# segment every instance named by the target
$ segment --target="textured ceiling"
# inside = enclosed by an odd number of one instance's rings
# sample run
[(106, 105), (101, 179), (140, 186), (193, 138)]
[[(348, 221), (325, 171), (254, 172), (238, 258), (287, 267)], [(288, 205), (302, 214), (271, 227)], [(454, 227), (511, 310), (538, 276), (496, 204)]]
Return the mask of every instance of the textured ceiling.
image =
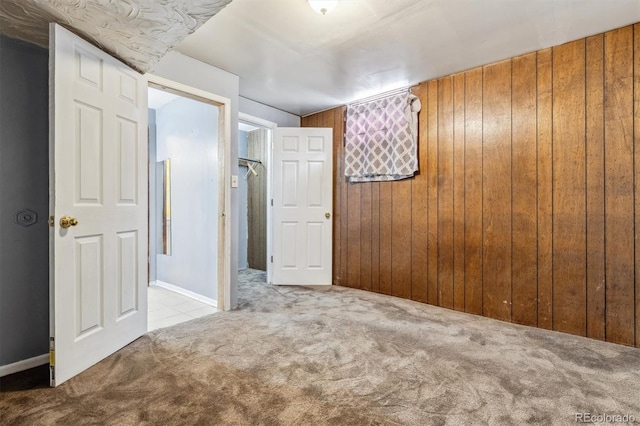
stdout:
[(333, 12), (325, 16), (314, 13), (305, 0), (234, 0), (231, 4), (176, 47), (180, 52), (240, 76), (240, 95), (295, 114), (302, 115), (349, 102), (379, 93), (559, 44), (640, 21), (640, 0), (343, 0)]
[(48, 22), (55, 22), (61, 24), (110, 53), (139, 71), (144, 73), (166, 53), (187, 36), (226, 6), (231, 0), (0, 0), (0, 33), (12, 37), (32, 42), (44, 46), (48, 46)]

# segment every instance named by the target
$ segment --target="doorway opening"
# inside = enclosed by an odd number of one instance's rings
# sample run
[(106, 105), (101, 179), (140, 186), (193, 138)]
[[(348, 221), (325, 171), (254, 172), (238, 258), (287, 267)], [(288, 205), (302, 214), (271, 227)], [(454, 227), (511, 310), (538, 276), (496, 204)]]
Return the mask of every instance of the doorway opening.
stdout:
[(149, 293), (148, 329), (152, 330), (180, 323), (227, 308), (225, 298), (228, 293), (228, 267), (225, 235), (227, 231), (225, 210), (227, 197), (225, 189), (228, 133), (224, 99), (217, 100), (213, 95), (200, 93), (195, 89), (150, 76), (148, 89), (149, 121)]
[(244, 114), (240, 114), (238, 137), (239, 185), (238, 189), (240, 218), (239, 222), (238, 267), (239, 271), (268, 271), (270, 262), (270, 240), (268, 208), (270, 204), (270, 149), (272, 138), (272, 130), (277, 124)]

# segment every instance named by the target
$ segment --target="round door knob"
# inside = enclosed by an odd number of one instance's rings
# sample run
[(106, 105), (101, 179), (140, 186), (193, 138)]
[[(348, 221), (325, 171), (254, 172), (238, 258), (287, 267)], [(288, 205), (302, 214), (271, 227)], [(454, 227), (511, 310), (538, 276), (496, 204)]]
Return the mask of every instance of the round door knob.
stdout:
[(59, 221), (61, 227), (66, 229), (67, 228), (76, 226), (78, 224), (78, 220), (76, 218), (72, 218), (65, 216), (64, 216), (60, 219), (60, 223)]
[(326, 211), (325, 216), (328, 220), (331, 216), (332, 215), (328, 212), (327, 213)]

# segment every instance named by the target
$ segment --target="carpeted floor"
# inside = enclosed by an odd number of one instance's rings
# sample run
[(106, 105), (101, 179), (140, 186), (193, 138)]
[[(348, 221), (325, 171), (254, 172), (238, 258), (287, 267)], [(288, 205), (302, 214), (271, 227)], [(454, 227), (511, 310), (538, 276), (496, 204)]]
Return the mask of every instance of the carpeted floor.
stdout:
[(47, 424), (180, 425), (184, 424), (289, 425), (338, 424), (343, 425), (405, 424), (418, 425), (468, 425), (575, 424), (575, 413), (632, 415), (640, 423), (640, 350), (568, 335), (514, 325), (413, 302), (335, 286), (327, 290), (265, 285), (263, 274), (255, 271), (241, 274), (239, 309), (218, 313), (146, 335), (82, 374), (53, 390), (39, 385), (43, 382), (19, 375), (0, 381), (0, 424)]

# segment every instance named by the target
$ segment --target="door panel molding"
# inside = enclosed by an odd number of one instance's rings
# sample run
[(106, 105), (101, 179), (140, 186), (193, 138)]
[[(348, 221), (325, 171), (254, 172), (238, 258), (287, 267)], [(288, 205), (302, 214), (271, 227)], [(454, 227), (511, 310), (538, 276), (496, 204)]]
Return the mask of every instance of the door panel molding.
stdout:
[(333, 158), (332, 145), (333, 128), (278, 128), (274, 130), (273, 147), (273, 171), (272, 175), (273, 203), (270, 207), (273, 220), (272, 258), (273, 258), (271, 282), (278, 285), (332, 285), (332, 248)]
[(50, 213), (53, 218), (50, 229), (50, 359), (51, 385), (56, 386), (90, 367), (147, 332), (147, 282), (146, 275), (147, 247), (139, 242), (147, 240), (147, 189), (146, 168), (148, 154), (147, 133), (147, 104), (146, 79), (112, 57), (58, 25), (50, 25)]

